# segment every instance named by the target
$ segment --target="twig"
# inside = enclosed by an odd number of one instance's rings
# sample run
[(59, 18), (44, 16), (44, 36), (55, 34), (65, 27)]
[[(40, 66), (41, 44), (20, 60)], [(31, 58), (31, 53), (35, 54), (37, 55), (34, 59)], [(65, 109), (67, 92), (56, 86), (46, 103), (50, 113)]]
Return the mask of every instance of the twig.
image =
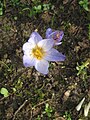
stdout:
[(32, 120), (33, 113), (32, 109), (32, 105), (30, 103), (31, 111), (30, 113), (31, 115), (29, 120)]
[(33, 107), (32, 106), (32, 110), (41, 105), (49, 101), (50, 101), (50, 99), (46, 99), (48, 100), (42, 102), (38, 104)]
[(24, 107), (28, 100), (25, 100), (23, 104), (18, 108), (14, 114), (13, 119), (11, 120), (15, 120), (15, 118), (18, 112)]
[(0, 99), (0, 102), (4, 100), (6, 97), (4, 97)]

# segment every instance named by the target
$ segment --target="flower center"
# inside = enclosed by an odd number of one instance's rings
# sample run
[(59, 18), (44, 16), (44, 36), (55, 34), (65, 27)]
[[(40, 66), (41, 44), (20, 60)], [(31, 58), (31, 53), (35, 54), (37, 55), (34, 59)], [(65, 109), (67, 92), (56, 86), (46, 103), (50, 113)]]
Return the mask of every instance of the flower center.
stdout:
[(36, 47), (32, 49), (32, 52), (33, 56), (39, 60), (41, 60), (45, 54), (44, 50), (43, 49), (43, 48), (36, 46)]
[(58, 33), (56, 34), (57, 40), (60, 36), (60, 33)]

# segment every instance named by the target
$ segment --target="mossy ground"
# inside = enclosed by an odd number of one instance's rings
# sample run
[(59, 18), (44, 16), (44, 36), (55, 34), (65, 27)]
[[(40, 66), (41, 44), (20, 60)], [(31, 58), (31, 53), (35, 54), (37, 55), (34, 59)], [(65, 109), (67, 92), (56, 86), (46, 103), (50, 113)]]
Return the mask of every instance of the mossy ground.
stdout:
[[(51, 0), (47, 1), (47, 0), (35, 2), (28, 0), (20, 0), (20, 3), (16, 5), (13, 4), (8, 0), (4, 9), (4, 12), (2, 16), (0, 16), (0, 54), (1, 58), (0, 63), (0, 88), (5, 87), (9, 92), (9, 96), (5, 98), (0, 93), (0, 120), (58, 120), (90, 120), (90, 111), (88, 117), (84, 117), (83, 110), (82, 108), (80, 112), (77, 112), (75, 108), (79, 102), (83, 97), (86, 97), (86, 103), (90, 101), (90, 64), (85, 69), (86, 75), (84, 79), (82, 73), (78, 76), (77, 75), (78, 72), (76, 68), (77, 64), (82, 65), (82, 62), (90, 61), (90, 41), (88, 37), (88, 31), (89, 17), (90, 13), (82, 9), (76, 0)], [(48, 27), (57, 30), (64, 30), (64, 35), (62, 45), (56, 47), (61, 52), (66, 55), (66, 59), (64, 62), (50, 63), (49, 74), (45, 76), (39, 73), (33, 68), (25, 68), (22, 61), (23, 53), (22, 48), (23, 44), (27, 41), (31, 33), (37, 28), (41, 36), (45, 37), (45, 32)], [(39, 13), (35, 14), (31, 16), (28, 16), (29, 12), (28, 10), (23, 11), (24, 8), (29, 7), (30, 9), (38, 5), (48, 4), (52, 4), (48, 10), (44, 11), (43, 10)], [(48, 112), (50, 112), (51, 116), (48, 116), (48, 113), (45, 113), (45, 107), (47, 103), (52, 110)]]

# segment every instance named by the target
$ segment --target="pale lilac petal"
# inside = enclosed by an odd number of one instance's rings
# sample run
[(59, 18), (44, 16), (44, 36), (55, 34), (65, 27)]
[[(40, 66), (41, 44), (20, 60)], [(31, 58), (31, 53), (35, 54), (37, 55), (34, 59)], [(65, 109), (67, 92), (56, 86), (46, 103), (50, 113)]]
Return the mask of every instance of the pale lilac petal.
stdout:
[(54, 40), (52, 39), (44, 39), (38, 43), (38, 46), (43, 48), (45, 52), (46, 51), (47, 51), (51, 49), (52, 48), (54, 44)]
[(23, 49), (22, 47), (24, 54), (25, 55), (30, 56), (30, 54), (32, 50), (33, 47), (34, 49), (35, 45), (34, 44), (27, 42), (23, 45)]
[(40, 40), (42, 40), (42, 38), (39, 34), (39, 33), (35, 31), (36, 32), (31, 32), (33, 33), (29, 36), (33, 38), (34, 37), (36, 37)]
[(61, 45), (63, 43), (61, 42), (55, 42), (55, 45)]
[(35, 65), (35, 58), (31, 57), (33, 56), (28, 56), (24, 55), (23, 58), (23, 63), (25, 67), (30, 67)]
[(46, 38), (48, 39), (51, 33), (52, 33), (52, 29), (50, 28), (49, 27), (46, 31)]
[(32, 50), (27, 50), (23, 51), (24, 53), (24, 55), (29, 56), (30, 56), (31, 53), (32, 55)]
[(30, 37), (28, 41), (30, 43), (31, 43), (35, 45), (40, 41), (42, 40), (42, 38), (37, 32), (33, 32)]
[(65, 59), (65, 55), (64, 55), (56, 50), (56, 49), (53, 48), (49, 51), (48, 51), (44, 59), (50, 61), (64, 61)]
[(48, 69), (49, 65), (48, 61), (44, 60), (38, 60), (40, 61), (37, 60), (35, 64), (35, 66), (36, 70), (43, 74), (48, 74)]
[(35, 45), (31, 43), (27, 42), (23, 45), (23, 49), (22, 47), (23, 51), (31, 50)]

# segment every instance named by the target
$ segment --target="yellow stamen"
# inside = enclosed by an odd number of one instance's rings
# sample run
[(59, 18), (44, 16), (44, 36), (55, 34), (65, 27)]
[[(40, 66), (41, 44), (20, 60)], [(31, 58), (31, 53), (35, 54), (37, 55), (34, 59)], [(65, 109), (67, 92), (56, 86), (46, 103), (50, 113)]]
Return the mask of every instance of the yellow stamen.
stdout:
[(59, 38), (60, 36), (59, 32), (58, 34), (57, 32), (56, 37)]
[(33, 56), (39, 60), (41, 60), (45, 54), (45, 50), (44, 52), (43, 48), (36, 46), (36, 47), (32, 49), (32, 52)]

